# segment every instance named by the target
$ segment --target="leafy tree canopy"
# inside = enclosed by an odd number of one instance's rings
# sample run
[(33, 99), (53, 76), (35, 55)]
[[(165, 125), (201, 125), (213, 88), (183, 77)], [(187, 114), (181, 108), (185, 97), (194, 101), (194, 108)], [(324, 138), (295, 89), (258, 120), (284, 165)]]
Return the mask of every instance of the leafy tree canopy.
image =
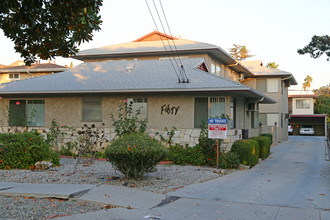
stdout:
[(47, 0), (0, 0), (0, 27), (3, 31), (5, 36), (14, 41), (16, 52), (20, 53), (27, 65), (36, 61), (37, 57), (41, 59), (51, 59), (57, 56), (67, 57), (78, 52), (77, 46), (86, 41), (92, 40), (93, 35), (92, 31), (99, 31), (102, 21), (99, 15), (100, 6), (102, 6), (102, 0), (63, 0), (59, 1)]
[(317, 114), (326, 114), (328, 119), (328, 122), (330, 122), (330, 95), (328, 94), (321, 94), (315, 102), (314, 107), (314, 112)]
[(313, 90), (314, 94), (317, 95), (321, 95), (325, 94), (326, 95), (330, 95), (330, 83), (327, 85), (323, 86), (318, 89)]
[(241, 61), (245, 59), (254, 56), (249, 54), (250, 51), (247, 49), (245, 45), (244, 46), (236, 45), (238, 44), (233, 44), (233, 48), (230, 48), (230, 55), (237, 61)]
[(266, 64), (268, 65), (266, 67), (274, 69), (278, 69), (278, 67), (279, 65), (274, 62), (270, 62)]
[(324, 53), (328, 56), (327, 61), (330, 61), (330, 36), (326, 35), (322, 36), (318, 36), (314, 35), (312, 38), (311, 42), (302, 49), (298, 49), (297, 53), (298, 52), (301, 55), (308, 53), (312, 57), (316, 59), (317, 58), (318, 58)]

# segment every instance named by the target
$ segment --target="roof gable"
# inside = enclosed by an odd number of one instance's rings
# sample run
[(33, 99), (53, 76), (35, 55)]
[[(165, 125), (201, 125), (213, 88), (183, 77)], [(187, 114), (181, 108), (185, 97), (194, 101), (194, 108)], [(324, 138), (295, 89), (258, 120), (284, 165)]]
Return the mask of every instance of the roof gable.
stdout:
[(170, 36), (171, 35), (167, 35), (157, 31), (154, 31), (150, 33), (141, 37), (140, 38), (133, 41), (134, 42), (153, 41), (170, 40), (178, 40), (178, 38)]

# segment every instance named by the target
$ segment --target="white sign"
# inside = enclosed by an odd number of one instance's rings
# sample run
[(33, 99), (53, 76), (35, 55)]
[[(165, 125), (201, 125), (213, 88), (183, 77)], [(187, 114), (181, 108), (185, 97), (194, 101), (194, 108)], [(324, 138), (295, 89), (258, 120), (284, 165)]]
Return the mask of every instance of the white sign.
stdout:
[(225, 124), (209, 124), (208, 129), (208, 138), (211, 139), (226, 139), (227, 137), (227, 125)]

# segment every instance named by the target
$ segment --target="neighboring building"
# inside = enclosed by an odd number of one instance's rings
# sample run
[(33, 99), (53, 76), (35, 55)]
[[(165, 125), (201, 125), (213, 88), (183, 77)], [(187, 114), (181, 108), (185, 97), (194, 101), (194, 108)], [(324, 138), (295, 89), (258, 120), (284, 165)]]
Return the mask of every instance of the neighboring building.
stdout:
[(269, 68), (264, 66), (263, 65), (261, 60), (254, 61), (245, 61), (239, 62), (244, 66), (250, 70), (253, 74), (253, 76), (247, 78), (242, 81), (242, 83), (255, 89), (273, 99), (278, 103), (272, 105), (266, 104), (259, 105), (259, 122), (261, 123), (262, 127), (267, 126), (276, 125), (277, 131), (277, 140), (284, 141), (288, 139), (288, 122), (289, 118), (288, 107), (288, 88), (291, 85), (298, 85), (294, 77), (291, 73), (276, 69)]
[(292, 115), (292, 114), (295, 115), (300, 114), (298, 115), (305, 114), (314, 114), (314, 105), (315, 101), (318, 97), (318, 95), (315, 95), (306, 94), (302, 95), (288, 95), (289, 101), (289, 114)]
[(40, 63), (33, 64), (30, 66), (26, 66), (24, 62), (22, 61), (17, 61), (7, 66), (0, 66), (0, 84), (9, 82), (19, 80), (51, 74), (65, 71), (67, 69), (66, 67), (51, 63), (44, 63), (40, 64)]
[(327, 116), (324, 114), (314, 114), (314, 105), (315, 101), (318, 97), (318, 95), (304, 94), (298, 95), (289, 95), (289, 105), (290, 123), (293, 127), (293, 135), (299, 135), (299, 131), (301, 126), (313, 126), (315, 135), (322, 136), (326, 135), (327, 123)]
[[(230, 150), (232, 143), (236, 140), (242, 138), (242, 129), (249, 131), (250, 136), (259, 136), (259, 128), (255, 126), (258, 121), (258, 107), (252, 110), (249, 106), (257, 106), (261, 103), (272, 104), (274, 100), (254, 89), (240, 83), (241, 78), (254, 76), (248, 69), (238, 63), (227, 53), (217, 46), (193, 41), (178, 39), (157, 32), (153, 32), (133, 42), (83, 51), (72, 57), (86, 62), (62, 73), (7, 84), (0, 89), (1, 100), (0, 105), (7, 107), (14, 112), (25, 112), (24, 117), (17, 121), (13, 118), (15, 114), (9, 116), (9, 124), (19, 126), (23, 125), (31, 115), (32, 108), (37, 115), (31, 119), (32, 125), (40, 129), (49, 128), (54, 118), (59, 123), (79, 128), (86, 123), (106, 124), (105, 133), (110, 141), (115, 135), (110, 118), (111, 113), (116, 115), (120, 104), (124, 104), (124, 100), (132, 101), (134, 109), (142, 107), (141, 117), (148, 119), (148, 132), (153, 134), (159, 131), (165, 135), (164, 128), (178, 128), (172, 140), (176, 143), (193, 145), (197, 144), (200, 131), (201, 121), (208, 118), (219, 117), (223, 114), (227, 114), (231, 119), (228, 125), (228, 137), (221, 146), (225, 150)], [(168, 42), (174, 43), (177, 50), (173, 52), (167, 52), (170, 50)], [(265, 132), (271, 132), (273, 126), (265, 127)], [(160, 39), (169, 39), (169, 41), (160, 41)], [(163, 43), (167, 46), (165, 51)], [(75, 139), (75, 135), (69, 137)]]

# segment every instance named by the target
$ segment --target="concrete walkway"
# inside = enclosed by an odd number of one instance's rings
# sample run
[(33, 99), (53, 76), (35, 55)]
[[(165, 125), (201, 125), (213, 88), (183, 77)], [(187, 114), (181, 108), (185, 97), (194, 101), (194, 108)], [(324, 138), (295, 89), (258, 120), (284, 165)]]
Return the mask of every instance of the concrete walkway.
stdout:
[(118, 206), (118, 208), (110, 209), (92, 213), (86, 213), (73, 216), (60, 217), (56, 219), (219, 219), (223, 220), (230, 219), (258, 220), (263, 219), (283, 220), (290, 219), (314, 219), (321, 220), (330, 219), (330, 162), (324, 160), (324, 137), (297, 137), (293, 136), (287, 141), (272, 147), (272, 156), (249, 170), (243, 171), (238, 171), (226, 176), (202, 183), (191, 185), (165, 195), (141, 191), (124, 187), (105, 185), (43, 184), (0, 183), (0, 194), (9, 195), (35, 196), (41, 198), (72, 198), (76, 200)]

